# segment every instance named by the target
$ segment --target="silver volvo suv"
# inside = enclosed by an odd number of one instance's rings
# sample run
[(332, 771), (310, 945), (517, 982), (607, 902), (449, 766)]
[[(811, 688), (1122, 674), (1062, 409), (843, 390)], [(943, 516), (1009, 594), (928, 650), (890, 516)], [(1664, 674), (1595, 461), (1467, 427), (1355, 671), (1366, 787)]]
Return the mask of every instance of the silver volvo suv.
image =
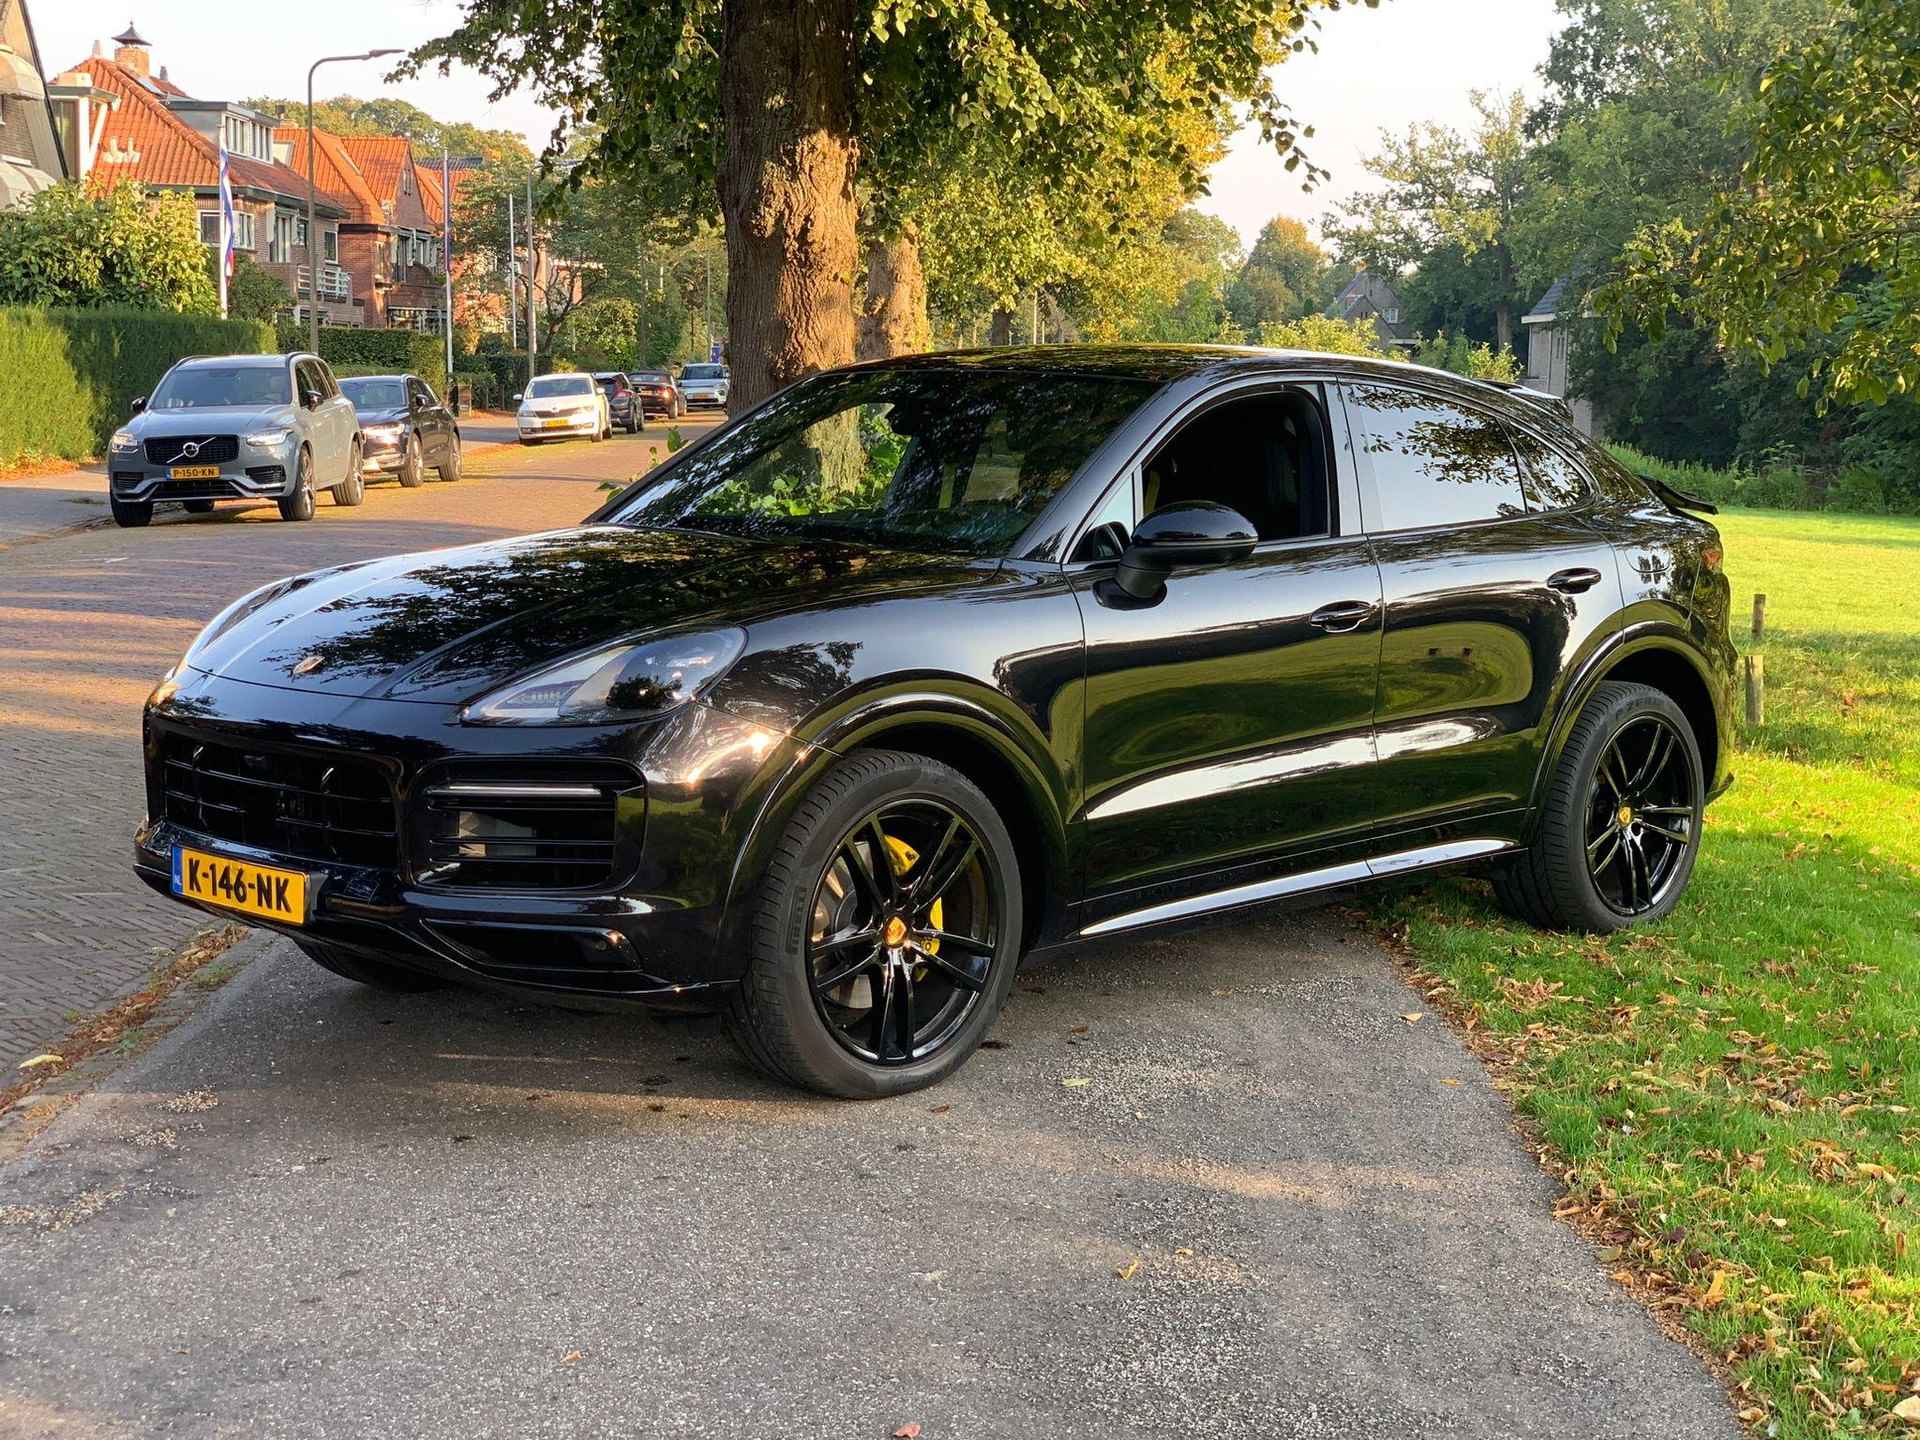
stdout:
[(314, 354), (190, 357), (172, 365), (149, 396), (133, 401), (134, 417), (111, 437), (109, 456), (112, 518), (123, 527), (148, 525), (157, 502), (177, 501), (193, 512), (210, 511), (222, 499), (275, 499), (284, 520), (307, 520), (314, 514), (316, 491), (331, 490), (336, 504), (359, 505), (364, 496), (361, 462), (362, 438), (354, 405), (342, 394), (328, 365)]

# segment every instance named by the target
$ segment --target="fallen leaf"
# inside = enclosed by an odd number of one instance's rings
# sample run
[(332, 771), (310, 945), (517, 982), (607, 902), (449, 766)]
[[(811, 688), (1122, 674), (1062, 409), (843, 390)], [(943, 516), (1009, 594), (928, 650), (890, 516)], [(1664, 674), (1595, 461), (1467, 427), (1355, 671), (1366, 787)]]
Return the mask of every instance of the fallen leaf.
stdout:
[(1920, 1394), (1902, 1400), (1892, 1407), (1892, 1414), (1898, 1418), (1911, 1423), (1920, 1424)]
[(1438, 1082), (1443, 1085), (1451, 1087), (1459, 1087), (1464, 1083), (1457, 1078), (1445, 1077)]
[(1701, 1303), (1704, 1308), (1711, 1308), (1723, 1302), (1726, 1297), (1728, 1272), (1724, 1270), (1716, 1270)]
[(1424, 1012), (1410, 1012), (1401, 1015), (1402, 1020), (1410, 1026), (1415, 1025), (1423, 1018)]
[(896, 1429), (893, 1433), (894, 1440), (916, 1440), (921, 1434), (921, 1426), (916, 1422), (909, 1422)]
[(1140, 1271), (1141, 1263), (1138, 1258), (1134, 1258), (1123, 1267), (1116, 1269), (1115, 1274), (1124, 1281), (1130, 1281)]
[(1175, 1248), (1173, 1253), (1176, 1258), (1189, 1258), (1193, 1256), (1194, 1252), (1192, 1248), (1186, 1247)]
[(22, 1070), (31, 1069), (50, 1064), (57, 1064), (64, 1063), (63, 1057), (53, 1053), (43, 1053), (18, 1064), (18, 1068)]
[(1074, 1035), (1085, 1035), (1089, 1033), (1090, 1026), (1084, 1024), (1071, 1027), (1070, 1033)]
[(951, 1103), (944, 1103), (930, 1107), (929, 1113), (935, 1115), (941, 1115), (949, 1112), (952, 1108)]
[(576, 1363), (583, 1358), (583, 1352), (576, 1349), (568, 1351), (562, 1358), (560, 1363), (564, 1365), (571, 1365)]
[(1063, 1086), (1069, 1088), (1080, 1088), (1089, 1086), (1092, 1081), (1087, 1077), (1067, 1077), (1062, 1080)]

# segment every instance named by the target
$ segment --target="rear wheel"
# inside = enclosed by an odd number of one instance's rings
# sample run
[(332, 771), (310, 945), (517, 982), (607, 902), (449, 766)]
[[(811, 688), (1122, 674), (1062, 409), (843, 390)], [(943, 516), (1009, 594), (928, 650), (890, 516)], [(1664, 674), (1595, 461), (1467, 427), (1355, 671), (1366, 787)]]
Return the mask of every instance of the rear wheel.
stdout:
[(1704, 803), (1703, 767), (1696, 739), (1686, 716), (1667, 694), (1644, 685), (1608, 681), (1599, 685), (1576, 721), (1551, 779), (1531, 849), (1494, 872), (1495, 896), (1510, 913), (1543, 927), (1607, 932), (1662, 919), (1674, 909), (1689, 880), (1699, 848)]
[(128, 501), (109, 495), (110, 512), (117, 526), (124, 528), (136, 528), (148, 526), (152, 520), (154, 506), (152, 501)]
[(287, 521), (307, 521), (314, 517), (316, 502), (313, 484), (313, 462), (310, 450), (304, 447), (299, 451), (294, 492), (277, 500), (281, 519)]
[(749, 969), (726, 1014), (730, 1032), (751, 1061), (776, 1078), (831, 1095), (853, 1098), (900, 1094), (944, 1080), (973, 1053), (1003, 1007), (1019, 959), (1022, 899), (1012, 841), (1001, 818), (978, 788), (953, 768), (923, 756), (877, 751), (856, 756), (830, 770), (801, 805), (765, 866), (749, 938)]
[(325, 969), (341, 977), (372, 988), (397, 993), (417, 993), (440, 988), (446, 983), (434, 976), (366, 956), (317, 940), (295, 938), (294, 943), (305, 954)]

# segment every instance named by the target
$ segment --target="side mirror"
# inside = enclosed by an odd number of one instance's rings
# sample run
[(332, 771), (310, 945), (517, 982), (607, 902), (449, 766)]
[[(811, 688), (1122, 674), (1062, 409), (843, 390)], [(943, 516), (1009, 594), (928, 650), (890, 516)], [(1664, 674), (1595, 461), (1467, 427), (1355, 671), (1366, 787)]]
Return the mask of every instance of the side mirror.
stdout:
[(133, 398), (130, 404), (130, 415), (137, 416), (145, 411), (147, 404), (147, 397), (143, 395)]
[(517, 403), (522, 401), (524, 398), (523, 392), (517, 392), (512, 395), (512, 400)]
[(1181, 566), (1218, 563), (1239, 559), (1251, 553), (1259, 540), (1253, 523), (1228, 506), (1208, 501), (1190, 501), (1161, 507), (1139, 524), (1119, 561), (1113, 582), (1132, 599), (1150, 600), (1158, 596), (1170, 571)]

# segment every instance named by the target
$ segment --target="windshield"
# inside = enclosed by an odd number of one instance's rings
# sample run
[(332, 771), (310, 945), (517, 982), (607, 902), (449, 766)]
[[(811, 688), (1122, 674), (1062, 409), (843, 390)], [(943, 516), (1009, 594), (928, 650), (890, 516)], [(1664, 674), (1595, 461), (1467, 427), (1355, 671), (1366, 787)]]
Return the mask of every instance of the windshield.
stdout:
[(348, 378), (339, 380), (339, 388), (358, 410), (377, 410), (405, 408), (406, 402), (403, 383), (397, 380)]
[(284, 365), (250, 365), (177, 367), (164, 377), (148, 401), (148, 410), (168, 410), (223, 407), (262, 407), (289, 404), (291, 399), (288, 375)]
[(642, 372), (633, 372), (631, 378), (637, 383), (660, 384), (668, 383), (670, 377), (666, 373), (657, 371), (644, 371)]
[(620, 393), (626, 389), (626, 380), (623, 374), (610, 376), (599, 377), (598, 383), (607, 394), (612, 395)]
[(1100, 377), (913, 369), (828, 375), (798, 384), (684, 460), (613, 516), (618, 523), (716, 531), (768, 538), (838, 538), (964, 555), (1001, 556), (1102, 441), (1157, 388), (1151, 382)]
[(587, 375), (556, 375), (537, 377), (529, 384), (525, 393), (529, 398), (589, 394), (593, 391), (593, 381)]
[(689, 364), (682, 369), (682, 379), (693, 380), (724, 379), (728, 374), (726, 366), (706, 364)]

